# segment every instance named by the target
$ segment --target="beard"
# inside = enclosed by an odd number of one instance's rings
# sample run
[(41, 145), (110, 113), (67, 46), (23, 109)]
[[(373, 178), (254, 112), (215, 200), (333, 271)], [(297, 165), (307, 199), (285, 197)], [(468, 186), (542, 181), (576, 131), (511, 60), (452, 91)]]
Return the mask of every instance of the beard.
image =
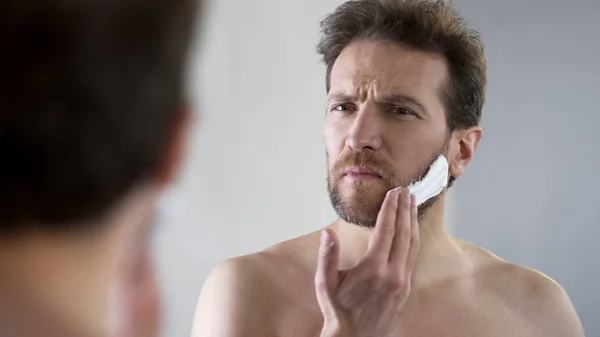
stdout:
[[(327, 181), (329, 195), (333, 208), (341, 219), (348, 223), (367, 228), (374, 228), (383, 202), (388, 191), (401, 186), (405, 187), (422, 179), (427, 173), (432, 163), (441, 155), (446, 153), (449, 143), (448, 138), (441, 148), (429, 155), (423, 163), (407, 174), (401, 174), (394, 169), (392, 165), (380, 160), (371, 152), (362, 152), (352, 151), (342, 155), (328, 172)], [(364, 167), (373, 170), (382, 178), (375, 181), (362, 181), (344, 182), (345, 170), (351, 166)], [(418, 206), (418, 218), (422, 219), (439, 198), (439, 194)], [(342, 184), (350, 185), (344, 191)], [(327, 156), (328, 168), (329, 166), (329, 157)]]

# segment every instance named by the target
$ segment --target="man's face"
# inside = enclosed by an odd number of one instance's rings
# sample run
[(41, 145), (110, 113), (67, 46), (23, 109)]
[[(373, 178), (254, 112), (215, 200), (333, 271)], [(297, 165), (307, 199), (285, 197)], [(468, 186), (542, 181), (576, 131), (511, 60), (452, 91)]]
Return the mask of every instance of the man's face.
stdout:
[[(328, 190), (335, 210), (344, 221), (371, 228), (375, 226), (376, 218), (387, 191), (399, 186), (407, 186), (423, 177), (438, 155), (447, 153), (450, 137), (447, 128), (443, 98), (443, 90), (447, 81), (448, 73), (446, 61), (441, 55), (413, 50), (394, 43), (363, 40), (351, 44), (344, 49), (336, 61), (331, 71), (325, 132), (328, 168)], [(420, 208), (421, 216), (431, 204), (430, 201)]]

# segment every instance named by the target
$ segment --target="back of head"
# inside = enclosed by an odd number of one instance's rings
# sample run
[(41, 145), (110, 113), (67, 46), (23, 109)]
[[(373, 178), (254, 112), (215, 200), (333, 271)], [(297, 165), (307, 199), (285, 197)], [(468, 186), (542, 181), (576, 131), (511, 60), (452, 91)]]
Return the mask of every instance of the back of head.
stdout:
[(147, 0), (102, 1), (97, 0), (13, 0), (0, 3), (0, 108), (0, 232), (19, 231), (28, 225), (54, 229), (66, 229), (94, 219), (113, 206), (137, 183), (149, 178), (154, 174), (182, 102), (183, 66), (195, 12), (193, 1)]
[(146, 238), (157, 192), (161, 189), (165, 163), (171, 161), (173, 147), (184, 116), (183, 101), (185, 61), (197, 13), (196, 0), (3, 0), (0, 6), (0, 187), (0, 336), (106, 336), (109, 330), (126, 336), (153, 335), (157, 332), (159, 302)]
[(446, 104), (447, 126), (449, 131), (479, 125), (484, 100), (486, 81), (486, 64), (482, 40), (476, 30), (470, 29), (451, 4), (443, 0), (352, 0), (341, 5), (321, 22), (322, 38), (317, 49), (327, 67), (327, 88), (329, 92), (329, 76), (334, 63), (344, 48), (354, 41), (365, 39), (386, 40), (424, 51), (439, 53), (445, 57), (449, 65), (450, 79), (446, 91)]

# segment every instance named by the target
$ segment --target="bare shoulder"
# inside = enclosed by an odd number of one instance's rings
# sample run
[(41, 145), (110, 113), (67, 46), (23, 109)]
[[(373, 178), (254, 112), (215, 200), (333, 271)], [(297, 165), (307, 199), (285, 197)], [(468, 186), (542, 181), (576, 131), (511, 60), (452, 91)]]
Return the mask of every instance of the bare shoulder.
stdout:
[(538, 271), (504, 262), (497, 265), (497, 273), (503, 278), (506, 285), (501, 293), (505, 295), (508, 300), (508, 304), (529, 320), (540, 336), (584, 336), (583, 328), (571, 300), (563, 288), (555, 281), (546, 275)]
[(197, 304), (193, 325), (192, 337), (241, 336), (268, 336), (272, 335), (269, 329), (268, 318), (270, 306), (269, 280), (266, 276), (264, 259), (261, 253), (229, 259), (220, 263), (210, 272), (203, 285)]
[(278, 283), (283, 283), (288, 274), (296, 274), (304, 269), (305, 249), (306, 236), (283, 242), (259, 252), (229, 259), (220, 263), (211, 271), (204, 284), (202, 293), (212, 292), (217, 288), (222, 292), (234, 293), (244, 297), (259, 297), (263, 300), (267, 292), (271, 293)]
[(263, 252), (249, 255), (232, 258), (219, 263), (209, 274), (203, 286), (201, 296), (207, 293), (215, 294), (215, 291), (226, 292), (240, 296), (243, 298), (255, 296), (261, 293), (262, 289), (266, 287), (265, 281), (268, 281), (266, 277), (266, 272), (268, 268)]
[(583, 337), (584, 333), (581, 323), (569, 297), (562, 286), (548, 276), (536, 270), (510, 263), (499, 258), (490, 252), (476, 246), (468, 244), (466, 248), (475, 258), (477, 267), (475, 278), (480, 287), (488, 294), (504, 305), (509, 311), (517, 314), (525, 320), (536, 334), (540, 336), (564, 336)]
[(196, 308), (192, 337), (234, 336), (274, 336), (282, 299), (290, 299), (284, 292), (289, 288), (289, 282), (302, 274), (302, 269), (301, 259), (296, 257), (294, 248), (299, 242), (290, 240), (260, 252), (233, 258), (221, 262), (210, 272), (203, 285)]

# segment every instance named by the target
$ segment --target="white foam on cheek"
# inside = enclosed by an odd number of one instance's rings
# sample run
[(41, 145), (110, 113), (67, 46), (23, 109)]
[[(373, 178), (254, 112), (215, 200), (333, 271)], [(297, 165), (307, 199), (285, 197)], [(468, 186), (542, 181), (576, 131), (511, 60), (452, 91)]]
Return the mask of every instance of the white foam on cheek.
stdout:
[(446, 158), (441, 154), (431, 165), (428, 172), (424, 178), (419, 181), (408, 186), (411, 194), (415, 195), (417, 206), (434, 197), (441, 193), (448, 183), (448, 171), (449, 167)]

